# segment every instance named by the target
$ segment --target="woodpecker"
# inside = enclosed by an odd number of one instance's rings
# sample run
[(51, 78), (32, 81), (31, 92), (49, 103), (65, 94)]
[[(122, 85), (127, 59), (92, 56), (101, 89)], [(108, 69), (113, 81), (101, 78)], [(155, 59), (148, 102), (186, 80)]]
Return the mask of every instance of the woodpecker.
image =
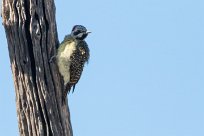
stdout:
[(64, 84), (64, 89), (63, 96), (62, 100), (65, 100), (67, 95), (67, 92), (68, 94), (73, 86), (73, 91), (74, 93), (75, 86), (79, 80), (81, 76), (84, 66), (85, 63), (88, 62), (89, 58), (90, 55), (88, 46), (86, 42), (85, 43), (85, 39), (88, 35), (88, 34), (92, 32), (86, 30), (88, 29), (81, 25), (75, 25), (72, 29), (71, 34), (65, 36), (64, 40), (61, 43), (57, 51), (56, 59), (57, 61), (58, 68), (60, 73), (63, 78)]

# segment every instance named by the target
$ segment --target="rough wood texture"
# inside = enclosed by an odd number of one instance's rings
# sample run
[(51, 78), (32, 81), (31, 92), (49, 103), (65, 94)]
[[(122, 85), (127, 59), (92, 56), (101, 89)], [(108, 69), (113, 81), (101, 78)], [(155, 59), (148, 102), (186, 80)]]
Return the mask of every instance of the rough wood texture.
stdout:
[(68, 108), (68, 104), (62, 105), (61, 94), (63, 88), (57, 66), (53, 63), (49, 64), (49, 59), (55, 54), (58, 43), (57, 31), (55, 19), (55, 9), (54, 0), (3, 0), (2, 5), (2, 11), (3, 25), (4, 25), (7, 38), (9, 52), (11, 65), (15, 87), (16, 95), (16, 102), (18, 121), (20, 136), (71, 136), (73, 135), (71, 126), (69, 109)]

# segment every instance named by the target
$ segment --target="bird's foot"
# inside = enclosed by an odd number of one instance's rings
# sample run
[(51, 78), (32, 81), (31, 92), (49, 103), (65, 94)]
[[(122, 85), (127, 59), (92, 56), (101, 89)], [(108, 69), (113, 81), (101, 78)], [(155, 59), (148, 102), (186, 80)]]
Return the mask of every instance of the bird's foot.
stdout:
[(56, 59), (56, 55), (55, 55), (51, 57), (49, 61), (51, 63)]

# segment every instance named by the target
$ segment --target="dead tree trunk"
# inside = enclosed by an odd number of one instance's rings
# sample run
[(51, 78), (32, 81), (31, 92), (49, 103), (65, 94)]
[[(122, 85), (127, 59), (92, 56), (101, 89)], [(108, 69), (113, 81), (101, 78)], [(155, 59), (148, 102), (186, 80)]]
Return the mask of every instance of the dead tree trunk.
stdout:
[(61, 97), (63, 88), (58, 71), (57, 66), (53, 63), (49, 63), (49, 59), (55, 54), (58, 44), (57, 29), (55, 19), (55, 9), (54, 0), (3, 0), (2, 5), (2, 15), (5, 31), (7, 38), (10, 60), (13, 76), (16, 95), (16, 102), (18, 121), (19, 131), (21, 136), (73, 136), (72, 131), (68, 106), (68, 104), (62, 105)]

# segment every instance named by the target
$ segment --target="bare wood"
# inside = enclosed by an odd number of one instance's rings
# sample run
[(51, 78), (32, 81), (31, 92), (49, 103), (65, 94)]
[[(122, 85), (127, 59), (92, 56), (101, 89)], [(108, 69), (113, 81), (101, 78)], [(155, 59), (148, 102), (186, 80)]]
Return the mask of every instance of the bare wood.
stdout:
[(57, 67), (54, 63), (49, 63), (49, 59), (55, 54), (58, 43), (57, 29), (55, 19), (55, 9), (54, 0), (3, 0), (2, 5), (2, 13), (3, 23), (7, 38), (10, 60), (13, 76), (16, 95), (16, 102), (18, 121), (20, 136), (73, 136), (68, 105), (69, 104), (62, 105), (62, 91), (63, 87)]

